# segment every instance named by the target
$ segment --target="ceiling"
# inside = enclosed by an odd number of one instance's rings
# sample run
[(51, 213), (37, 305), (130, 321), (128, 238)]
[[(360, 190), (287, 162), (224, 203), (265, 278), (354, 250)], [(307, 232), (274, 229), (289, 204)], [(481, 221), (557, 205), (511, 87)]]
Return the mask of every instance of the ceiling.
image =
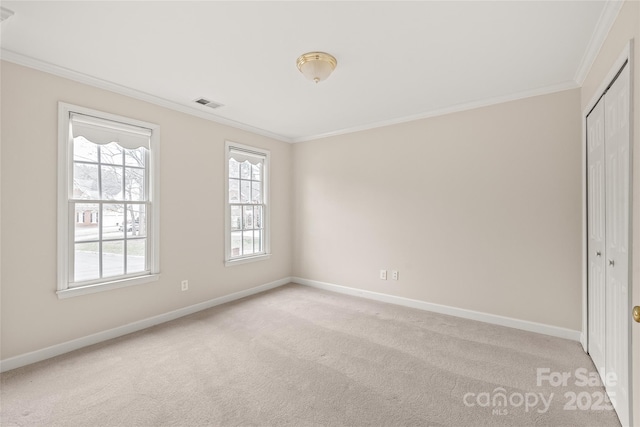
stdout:
[[(16, 13), (1, 23), (1, 59), (20, 63), (289, 142), (295, 142), (465, 109), (579, 86), (619, 10), (620, 2), (594, 1), (473, 1), (316, 1), (258, 2), (182, 1), (99, 2), (85, 1), (2, 1), (2, 6)], [(296, 68), (296, 58), (303, 53), (317, 50), (329, 52), (337, 58), (338, 66), (328, 80), (316, 84), (305, 79)], [(214, 110), (193, 102), (201, 96), (224, 106)]]

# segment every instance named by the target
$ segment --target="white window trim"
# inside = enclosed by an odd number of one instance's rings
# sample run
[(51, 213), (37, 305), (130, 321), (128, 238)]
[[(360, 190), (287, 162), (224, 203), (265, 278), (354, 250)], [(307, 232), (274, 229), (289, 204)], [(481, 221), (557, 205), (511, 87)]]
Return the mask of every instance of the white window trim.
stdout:
[[(225, 236), (224, 243), (225, 246), (224, 251), (225, 257), (224, 262), (226, 267), (270, 259), (271, 255), (270, 238), (270, 179), (270, 151), (233, 142), (227, 140), (225, 142), (224, 163), (225, 161), (224, 174), (225, 189), (224, 194), (224, 207), (225, 211), (224, 220), (224, 232)], [(231, 223), (229, 201), (229, 164), (228, 157), (230, 148), (236, 148), (247, 151), (257, 153), (265, 157), (264, 163), (263, 180), (263, 198), (264, 210), (263, 214), (264, 234), (264, 254), (249, 256), (238, 258), (231, 258)]]
[[(160, 194), (159, 183), (160, 129), (158, 125), (70, 104), (59, 102), (58, 107), (58, 127), (59, 131), (58, 140), (58, 215), (57, 222), (58, 230), (57, 243), (58, 263), (57, 292), (58, 298), (66, 298), (156, 281), (159, 279), (160, 265), (159, 249), (160, 235)], [(70, 112), (79, 113), (151, 129), (149, 157), (149, 200), (152, 206), (151, 215), (147, 216), (149, 235), (149, 254), (150, 272), (137, 276), (108, 278), (103, 281), (98, 281), (82, 286), (69, 288), (69, 275), (71, 258), (70, 253), (70, 245), (74, 238), (73, 217), (68, 214), (70, 167), (73, 160), (73, 153), (70, 142)]]

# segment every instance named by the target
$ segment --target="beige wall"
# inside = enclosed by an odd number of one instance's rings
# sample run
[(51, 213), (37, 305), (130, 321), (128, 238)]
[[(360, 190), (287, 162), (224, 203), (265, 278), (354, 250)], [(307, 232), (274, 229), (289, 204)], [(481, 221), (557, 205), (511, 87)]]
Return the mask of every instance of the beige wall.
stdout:
[[(576, 89), (468, 111), (294, 145), (294, 276), (577, 330), (581, 329), (581, 192), (580, 91)], [(379, 269), (400, 270), (400, 281), (378, 279)]]
[[(5, 62), (1, 66), (1, 210), (1, 360), (289, 276), (295, 276), (579, 330), (581, 321), (581, 112), (630, 38), (639, 38), (640, 3), (627, 1), (582, 88), (469, 111), (305, 143), (290, 145)], [(161, 281), (154, 283), (62, 300), (56, 298), (56, 165), (58, 100), (160, 124), (162, 134), (161, 193)], [(273, 257), (268, 261), (227, 268), (223, 267), (223, 147), (225, 138), (272, 151)], [(640, 233), (634, 232), (634, 304), (640, 304)], [(640, 396), (640, 326), (634, 325), (635, 395)], [(634, 173), (634, 230), (640, 230), (640, 173)], [(635, 123), (640, 123), (640, 67), (635, 60)], [(379, 269), (400, 270), (400, 281), (377, 279)], [(634, 137), (634, 170), (640, 171), (640, 131)], [(190, 291), (181, 293), (178, 281), (190, 279)], [(635, 412), (640, 414), (640, 399), (635, 398)], [(640, 58), (640, 41), (635, 47), (636, 58)]]
[[(582, 87), (582, 107), (584, 108), (598, 95), (597, 91), (600, 86), (627, 44), (631, 38), (635, 40), (633, 53), (634, 57), (633, 65), (634, 71), (632, 78), (634, 87), (633, 100), (634, 113), (633, 164), (633, 193), (632, 242), (633, 252), (632, 281), (632, 305), (640, 305), (640, 157), (640, 13), (640, 1), (626, 1), (621, 10)], [(632, 322), (633, 400), (634, 425), (640, 426), (640, 324)]]
[[(2, 350), (0, 358), (4, 359), (115, 327), (290, 276), (291, 262), (290, 145), (119, 95), (6, 62), (1, 62), (1, 103), (2, 262), (1, 317)], [(161, 278), (158, 282), (61, 300), (56, 297), (56, 242), (57, 102), (62, 101), (159, 124), (161, 129)], [(224, 268), (224, 236), (223, 231), (224, 139), (271, 150), (272, 249), (273, 255), (270, 260)], [(189, 292), (180, 292), (181, 279), (189, 279)]]
[[(579, 329), (579, 215), (579, 92), (571, 91), (292, 146), (9, 63), (2, 62), (2, 264), (2, 359), (101, 331), (291, 275), (292, 252), (296, 276), (575, 329)], [(63, 300), (55, 296), (57, 101), (68, 102), (160, 124), (162, 133), (161, 180), (162, 277), (161, 282)], [(227, 268), (222, 265), (223, 140), (228, 139), (272, 150), (273, 258), (269, 261)], [(400, 270), (400, 280), (382, 282), (377, 277), (379, 268)], [(190, 292), (179, 292), (179, 280), (190, 279)], [(291, 183), (295, 183), (295, 206), (290, 206)], [(290, 175), (290, 151), (295, 154), (294, 175)], [(295, 240), (289, 230), (295, 212)], [(193, 193), (205, 195), (194, 200)]]

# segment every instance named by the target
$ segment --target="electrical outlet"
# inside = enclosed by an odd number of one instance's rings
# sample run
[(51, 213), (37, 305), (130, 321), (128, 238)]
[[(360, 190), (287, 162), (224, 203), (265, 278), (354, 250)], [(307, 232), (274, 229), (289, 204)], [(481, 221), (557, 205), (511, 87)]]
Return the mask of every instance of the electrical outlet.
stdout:
[(181, 290), (183, 291), (187, 291), (189, 286), (188, 284), (188, 280), (183, 280), (181, 283)]
[(387, 271), (385, 270), (380, 270), (380, 279), (383, 280), (387, 280)]
[(398, 280), (399, 278), (399, 272), (397, 270), (393, 270), (392, 273), (392, 279), (394, 280)]

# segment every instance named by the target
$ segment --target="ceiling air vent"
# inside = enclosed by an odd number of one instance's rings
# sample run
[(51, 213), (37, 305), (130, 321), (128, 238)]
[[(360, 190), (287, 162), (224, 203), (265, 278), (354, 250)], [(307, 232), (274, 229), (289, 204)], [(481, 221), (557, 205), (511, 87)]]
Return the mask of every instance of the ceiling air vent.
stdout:
[(209, 108), (215, 109), (223, 106), (222, 104), (216, 103), (211, 101), (204, 98), (200, 98), (194, 101), (199, 104), (200, 104)]

